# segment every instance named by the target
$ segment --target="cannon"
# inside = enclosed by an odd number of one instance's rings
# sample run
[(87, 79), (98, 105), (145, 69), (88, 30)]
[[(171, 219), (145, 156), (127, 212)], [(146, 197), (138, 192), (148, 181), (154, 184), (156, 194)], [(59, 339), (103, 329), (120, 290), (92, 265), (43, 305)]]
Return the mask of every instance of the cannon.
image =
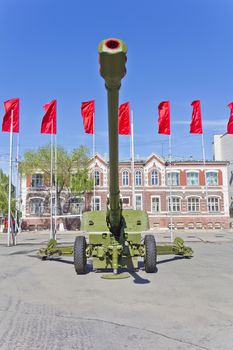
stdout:
[[(109, 192), (107, 200), (107, 207), (105, 218), (107, 229), (103, 229), (101, 233), (89, 233), (88, 242), (83, 234), (76, 237), (73, 247), (63, 247), (58, 245), (56, 241), (52, 240), (49, 243), (47, 248), (39, 250), (39, 255), (44, 258), (56, 255), (74, 255), (74, 267), (77, 274), (85, 274), (87, 270), (87, 259), (92, 258), (94, 269), (111, 269), (113, 274), (104, 275), (107, 278), (123, 278), (128, 276), (125, 274), (119, 273), (119, 269), (125, 268), (130, 269), (138, 269), (138, 259), (143, 257), (145, 271), (148, 273), (154, 273), (157, 269), (157, 254), (173, 254), (188, 257), (192, 256), (192, 249), (184, 246), (184, 241), (180, 238), (176, 238), (173, 245), (156, 246), (154, 235), (148, 233), (143, 240), (141, 232), (128, 232), (125, 216), (122, 209), (122, 200), (120, 196), (119, 185), (118, 162), (118, 116), (119, 92), (121, 85), (121, 81), (124, 77), (126, 73), (126, 59), (127, 48), (126, 44), (121, 40), (110, 38), (101, 42), (98, 47), (100, 68), (100, 74), (104, 79), (107, 92), (108, 108), (108, 126), (109, 148)], [(93, 226), (96, 217), (104, 221), (103, 213), (97, 212), (86, 212), (86, 222)], [(147, 215), (145, 212), (136, 211), (132, 212), (131, 219), (135, 220), (139, 227)]]
[(83, 273), (85, 270), (85, 261), (86, 255), (94, 258), (94, 267), (99, 268), (112, 268), (114, 276), (118, 274), (118, 269), (126, 267), (137, 267), (137, 260), (138, 256), (145, 256), (145, 270), (148, 272), (155, 272), (157, 259), (156, 254), (156, 245), (154, 237), (151, 235), (146, 237), (144, 244), (141, 244), (141, 237), (140, 233), (126, 234), (125, 230), (126, 226), (124, 217), (122, 211), (122, 200), (120, 197), (118, 167), (118, 120), (119, 92), (121, 85), (121, 81), (126, 73), (126, 59), (127, 45), (121, 40), (110, 38), (101, 42), (98, 47), (100, 68), (100, 74), (104, 79), (107, 92), (108, 108), (108, 126), (109, 148), (109, 193), (107, 201), (106, 221), (109, 231), (98, 235), (89, 234), (89, 243), (87, 247), (84, 237), (77, 237), (74, 246), (74, 265), (77, 273)]

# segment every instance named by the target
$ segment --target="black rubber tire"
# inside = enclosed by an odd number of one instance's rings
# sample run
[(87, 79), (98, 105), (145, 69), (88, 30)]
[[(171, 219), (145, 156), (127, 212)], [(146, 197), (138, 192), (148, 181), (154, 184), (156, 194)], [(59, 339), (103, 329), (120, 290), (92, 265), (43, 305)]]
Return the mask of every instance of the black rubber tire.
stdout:
[(157, 254), (156, 243), (155, 239), (153, 235), (146, 235), (144, 240), (145, 250), (145, 256), (144, 261), (145, 271), (148, 273), (153, 273), (157, 271), (157, 266), (156, 268), (157, 262)]
[(77, 236), (74, 243), (74, 264), (75, 270), (77, 274), (85, 274), (86, 272), (86, 265), (87, 261), (86, 254), (86, 240), (84, 236)]

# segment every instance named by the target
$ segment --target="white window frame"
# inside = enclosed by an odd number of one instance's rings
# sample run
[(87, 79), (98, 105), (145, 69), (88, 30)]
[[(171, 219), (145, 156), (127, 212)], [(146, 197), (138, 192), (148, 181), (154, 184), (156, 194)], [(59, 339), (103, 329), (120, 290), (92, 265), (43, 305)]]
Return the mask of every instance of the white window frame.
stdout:
[[(99, 196), (94, 196), (96, 197), (93, 196), (91, 200), (92, 211), (96, 210), (97, 211), (101, 211), (101, 197)], [(99, 204), (99, 209), (96, 209), (96, 200), (99, 200), (98, 206)], [(94, 201), (94, 197), (95, 199), (95, 204)]]
[[(38, 197), (33, 197), (29, 199), (29, 209), (30, 215), (35, 216), (43, 216), (44, 212), (44, 198)], [(40, 209), (39, 213), (37, 213), (34, 211), (32, 211), (32, 205), (34, 200), (40, 200), (40, 201), (42, 205), (40, 205), (42, 209)]]
[[(100, 172), (98, 169), (95, 169), (94, 172), (94, 178), (95, 186), (100, 186), (100, 181), (101, 177)], [(98, 184), (97, 182), (98, 179)]]
[[(168, 199), (168, 212), (180, 213), (181, 211), (181, 197), (175, 196), (169, 196)], [(171, 211), (171, 207), (170, 202), (172, 198), (172, 209)], [(175, 204), (176, 210), (173, 210), (174, 208), (174, 204)], [(176, 203), (176, 200), (180, 201), (178, 202), (180, 203)], [(177, 210), (177, 209), (179, 205), (179, 210)], [(175, 202), (174, 201), (175, 198)]]
[(129, 171), (127, 170), (123, 170), (122, 173), (122, 186), (124, 187), (128, 187), (129, 185)]
[[(34, 173), (36, 174), (32, 174), (31, 183), (31, 187), (34, 188), (42, 188), (44, 184), (43, 181), (43, 174), (39, 173)], [(39, 176), (41, 180), (39, 182), (38, 179), (36, 177)], [(34, 186), (33, 184), (34, 182)]]
[[(218, 186), (218, 171), (212, 170), (210, 171), (206, 171), (205, 173), (205, 177), (206, 185), (209, 186)], [(207, 174), (210, 174), (211, 173), (216, 175), (217, 183), (215, 184), (210, 184), (208, 183)]]
[[(158, 196), (151, 196), (151, 212), (157, 214), (155, 213), (159, 213), (161, 211), (160, 202), (160, 197)], [(153, 199), (157, 199), (158, 201), (158, 207), (157, 205), (158, 210), (153, 210)]]
[[(170, 171), (168, 172), (167, 173), (167, 185), (170, 186), (180, 186), (180, 172), (178, 171)], [(178, 184), (174, 184), (172, 180), (172, 182), (170, 185), (169, 176), (172, 174), (176, 174), (178, 177)]]
[[(151, 186), (157, 186), (159, 182), (159, 178), (158, 171), (156, 170), (152, 170), (150, 176), (151, 174)], [(153, 183), (153, 180), (156, 179), (156, 183)], [(156, 176), (152, 176), (155, 174), (156, 174)]]
[[(186, 182), (187, 186), (199, 186), (199, 171), (186, 171)], [(197, 173), (197, 184), (192, 184), (190, 183), (189, 185), (188, 180), (188, 175), (191, 175), (189, 174), (194, 174), (196, 175)]]
[[(187, 198), (188, 212), (196, 213), (200, 212), (200, 197), (196, 196), (191, 196)], [(195, 203), (190, 203), (189, 205), (189, 201), (193, 200), (194, 199), (198, 201), (198, 204), (197, 202)], [(191, 210), (193, 209), (193, 204), (195, 208), (195, 210)]]
[[(143, 210), (143, 209), (142, 194), (135, 194), (135, 206), (136, 210)], [(142, 198), (140, 199), (141, 203), (141, 204), (140, 208), (137, 208), (137, 197), (138, 197)]]
[[(208, 199), (208, 211), (212, 213), (219, 213), (220, 211), (220, 197), (214, 196), (209, 196)], [(217, 210), (216, 211), (214, 207), (216, 204), (216, 203), (212, 203), (212, 207), (211, 207), (209, 202), (211, 201), (209, 200), (213, 200), (211, 199), (217, 200)], [(212, 210), (213, 208), (214, 210)]]
[[(75, 215), (80, 215), (82, 213), (84, 205), (84, 201), (85, 201), (84, 197), (73, 196), (68, 200), (70, 200), (69, 209), (69, 213)], [(75, 207), (77, 207), (77, 212), (75, 209), (74, 211)], [(80, 199), (80, 203), (79, 201)]]
[(142, 171), (140, 170), (136, 170), (135, 173), (135, 186), (142, 186)]

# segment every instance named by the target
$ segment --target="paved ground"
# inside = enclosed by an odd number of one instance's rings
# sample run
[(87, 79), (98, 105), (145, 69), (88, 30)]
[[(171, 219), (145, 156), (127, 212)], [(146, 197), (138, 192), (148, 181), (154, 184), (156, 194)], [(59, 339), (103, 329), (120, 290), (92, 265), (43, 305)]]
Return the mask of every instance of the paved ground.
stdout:
[[(194, 258), (190, 260), (176, 259), (170, 256), (160, 256), (157, 274), (147, 274), (142, 270), (131, 275), (130, 279), (113, 281), (100, 279), (101, 273), (90, 272), (84, 276), (76, 276), (71, 258), (41, 262), (36, 256), (36, 251), (47, 238), (47, 234), (33, 233), (22, 233), (18, 238), (19, 246), (9, 248), (5, 246), (6, 236), (0, 235), (0, 350), (71, 349), (85, 350), (94, 349), (108, 350), (123, 349), (177, 349), (184, 350), (204, 349), (233, 350), (233, 233), (229, 231), (196, 232), (190, 231), (178, 235), (185, 236), (194, 250)], [(165, 232), (155, 236), (161, 241), (169, 241), (168, 234)], [(63, 234), (59, 238), (66, 241), (73, 241), (73, 234)]]

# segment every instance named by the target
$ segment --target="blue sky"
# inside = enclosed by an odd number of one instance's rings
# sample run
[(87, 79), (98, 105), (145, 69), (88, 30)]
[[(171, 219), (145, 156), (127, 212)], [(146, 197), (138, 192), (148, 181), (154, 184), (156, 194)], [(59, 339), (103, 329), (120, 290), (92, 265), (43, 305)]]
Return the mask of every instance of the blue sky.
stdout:
[[(99, 75), (97, 48), (99, 42), (109, 37), (121, 38), (128, 44), (127, 76), (123, 80), (120, 95), (120, 102), (130, 101), (134, 113), (135, 145), (135, 155), (146, 156), (153, 152), (166, 155), (168, 151), (168, 137), (157, 134), (157, 106), (161, 100), (171, 100), (171, 118), (173, 155), (201, 159), (202, 155), (200, 135), (189, 135), (189, 125), (192, 110), (190, 104), (195, 99), (201, 99), (207, 159), (212, 159), (212, 140), (214, 133), (225, 133), (229, 112), (227, 104), (233, 100), (233, 31), (232, 27), (233, 5), (232, 0), (165, 0), (125, 1), (33, 0), (2, 0), (0, 7), (0, 40), (1, 44), (0, 67), (0, 109), (1, 121), (3, 114), (3, 101), (18, 96), (21, 101), (21, 134), (21, 155), (27, 149), (33, 149), (49, 142), (49, 135), (40, 135), (40, 126), (43, 113), (42, 105), (56, 97), (58, 104), (58, 142), (70, 150), (83, 143), (91, 148), (92, 136), (84, 134), (80, 112), (81, 101), (96, 99), (96, 150), (103, 154), (108, 154), (107, 133), (107, 102), (103, 79)], [(6, 162), (9, 144), (9, 133), (0, 133), (0, 166), (6, 167)], [(120, 137), (120, 156), (124, 158), (129, 157), (129, 137)]]

